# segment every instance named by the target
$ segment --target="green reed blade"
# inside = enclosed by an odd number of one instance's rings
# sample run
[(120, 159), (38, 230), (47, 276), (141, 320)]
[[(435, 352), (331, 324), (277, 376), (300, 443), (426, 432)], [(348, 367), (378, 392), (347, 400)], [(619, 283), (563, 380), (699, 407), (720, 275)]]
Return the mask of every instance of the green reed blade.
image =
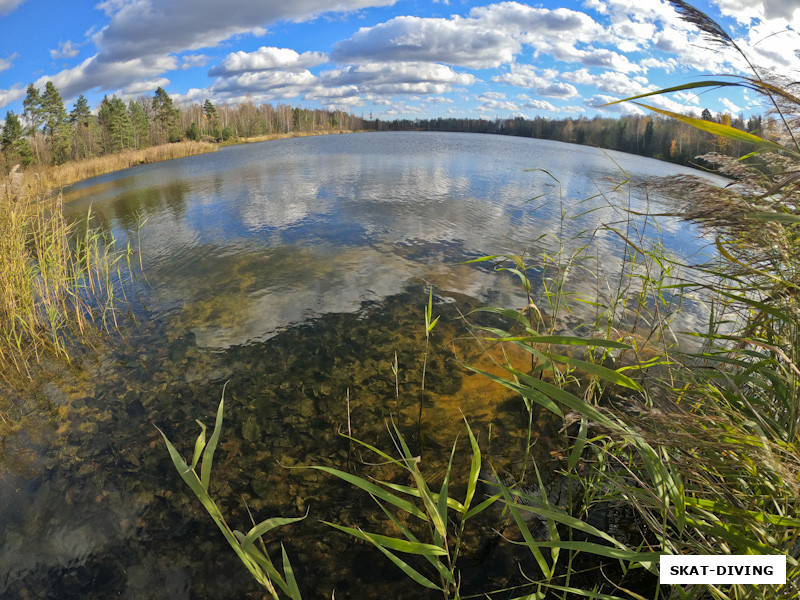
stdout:
[(224, 402), (224, 398), (226, 383), (223, 387), (222, 396), (218, 407), (214, 429), (212, 435), (207, 444), (203, 454), (201, 469), (201, 482), (205, 490), (208, 490), (214, 454), (220, 437), (223, 418)]
[(424, 587), (442, 591), (441, 587), (432, 582), (427, 578), (390, 551), (372, 539), (369, 534), (364, 534), (367, 540), (371, 542), (410, 578)]
[(305, 519), (307, 515), (301, 517), (293, 518), (277, 517), (269, 518), (254, 526), (246, 535), (242, 543), (242, 544), (246, 551), (250, 546), (254, 545), (256, 540), (274, 528), (301, 521)]
[(475, 494), (480, 473), (481, 465), (481, 453), (480, 448), (465, 416), (464, 420), (468, 433), (472, 451), (472, 456), (470, 470), (465, 498), (463, 507), (460, 511), (465, 518), (469, 511), (473, 499)]
[(440, 546), (395, 538), (373, 533), (364, 532), (363, 530), (344, 526), (329, 522), (323, 520), (323, 523), (359, 539), (366, 541), (371, 541), (386, 548), (404, 553), (431, 556), (444, 556), (448, 553)]
[(333, 475), (397, 507), (424, 521), (429, 521), (425, 513), (412, 503), (393, 494), (391, 494), (381, 487), (362, 478), (340, 470), (328, 467), (312, 465), (307, 467), (295, 467), (298, 468), (310, 468), (319, 470)]
[(281, 544), (281, 548), (284, 573), (289, 596), (294, 600), (302, 600), (300, 591), (297, 584), (287, 553), (283, 544)]

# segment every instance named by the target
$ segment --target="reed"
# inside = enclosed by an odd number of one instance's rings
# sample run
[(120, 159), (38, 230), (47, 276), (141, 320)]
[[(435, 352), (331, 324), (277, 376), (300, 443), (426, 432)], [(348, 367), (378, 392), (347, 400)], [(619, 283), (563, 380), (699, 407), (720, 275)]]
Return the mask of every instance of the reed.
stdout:
[(89, 178), (143, 164), (157, 162), (216, 151), (219, 146), (211, 143), (191, 141), (184, 141), (176, 143), (166, 144), (136, 150), (125, 151), (109, 155), (70, 162), (60, 165), (46, 168), (36, 172), (26, 174), (26, 182), (34, 178), (41, 180), (52, 189), (58, 189)]
[(29, 374), (31, 362), (40, 362), (44, 356), (54, 356), (69, 360), (71, 346), (77, 342), (88, 342), (90, 330), (116, 328), (120, 302), (116, 290), (130, 271), (131, 248), (118, 249), (114, 240), (92, 229), (89, 214), (82, 235), (77, 235), (77, 226), (68, 221), (63, 214), (61, 195), (43, 200), (48, 188), (40, 178), (24, 189), (24, 196), (0, 200), (0, 341), (0, 365), (13, 366), (16, 371)]

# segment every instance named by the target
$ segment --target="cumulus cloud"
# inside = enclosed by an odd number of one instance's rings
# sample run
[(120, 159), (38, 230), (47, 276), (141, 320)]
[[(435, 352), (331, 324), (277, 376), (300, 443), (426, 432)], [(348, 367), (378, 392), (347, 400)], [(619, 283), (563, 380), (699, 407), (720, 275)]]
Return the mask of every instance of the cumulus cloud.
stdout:
[(492, 81), (505, 83), (516, 86), (535, 90), (541, 96), (557, 98), (570, 98), (578, 95), (578, 91), (573, 85), (558, 80), (559, 76), (556, 70), (547, 69), (540, 72), (533, 65), (514, 64), (508, 73), (494, 77)]
[(241, 51), (228, 54), (221, 64), (209, 70), (209, 76), (223, 76), (251, 72), (279, 70), (302, 71), (314, 66), (328, 62), (328, 56), (322, 52), (307, 52), (300, 54), (293, 49), (261, 46), (258, 50), (248, 53)]
[(187, 55), (182, 57), (182, 62), (180, 67), (182, 70), (186, 70), (197, 67), (202, 67), (206, 65), (210, 59), (208, 56), (201, 54), (193, 54), (191, 55)]
[(328, 85), (354, 85), (363, 93), (371, 93), (379, 95), (410, 94), (440, 94), (450, 91), (453, 86), (469, 85), (475, 82), (474, 75), (458, 73), (446, 65), (429, 63), (410, 63), (372, 63), (347, 66), (343, 68), (326, 71), (320, 74), (322, 82)]
[(396, 61), (438, 62), (473, 68), (492, 68), (512, 61), (515, 53), (519, 52), (520, 44), (509, 36), (475, 21), (458, 18), (447, 19), (400, 16), (375, 26), (361, 29), (349, 39), (338, 42), (334, 45), (332, 56), (335, 61), (341, 63), (354, 63)]
[(5, 90), (0, 90), (0, 106), (4, 106), (13, 102), (21, 99), (25, 97), (26, 93), (25, 89), (21, 87), (15, 87)]
[(53, 59), (69, 58), (73, 58), (79, 54), (78, 48), (74, 46), (72, 40), (68, 40), (65, 42), (60, 42), (58, 50), (50, 50), (50, 54)]
[(16, 9), (25, 0), (0, 0), (0, 16), (6, 15)]
[(599, 74), (591, 74), (586, 68), (571, 72), (566, 72), (562, 74), (563, 79), (581, 85), (590, 85), (598, 88), (600, 90), (612, 94), (624, 96), (631, 96), (645, 93), (656, 88), (649, 85), (646, 79), (642, 77), (631, 77), (625, 74), (614, 71), (605, 71)]
[[(38, 89), (43, 90), (47, 81), (52, 81), (65, 99), (74, 97), (91, 89), (110, 90), (117, 90), (127, 88), (141, 82), (159, 77), (165, 72), (177, 68), (178, 60), (175, 56), (167, 56), (152, 58), (148, 60), (136, 59), (120, 62), (104, 63), (95, 56), (85, 60), (78, 66), (64, 70), (52, 76), (42, 76), (34, 84)], [(158, 81), (169, 81), (163, 78)], [(156, 85), (151, 91), (155, 90)]]
[(317, 82), (317, 78), (307, 70), (301, 71), (262, 71), (242, 74), (218, 79), (210, 88), (212, 95), (234, 98), (253, 93), (267, 94), (272, 98), (285, 99), (301, 95), (312, 88)]
[[(167, 81), (162, 77), (168, 71), (178, 69), (180, 64), (174, 54), (215, 46), (232, 37), (246, 33), (263, 34), (265, 26), (279, 20), (301, 22), (325, 13), (353, 11), (368, 7), (393, 5), (397, 0), (338, 0), (332, 3), (325, 0), (295, 0), (288, 2), (257, 0), (238, 0), (234, 11), (229, 4), (215, 0), (173, 0), (166, 2), (155, 0), (105, 0), (96, 6), (110, 18), (108, 25), (92, 35), (92, 39), (99, 52), (77, 66), (39, 79), (34, 84), (41, 89), (51, 79), (66, 99), (95, 88), (110, 91), (123, 90), (152, 80)], [(10, 11), (21, 2), (0, 0), (0, 13)], [(223, 88), (234, 89), (237, 82), (225, 80), (220, 84)], [(269, 83), (269, 77), (261, 77), (262, 83), (271, 90), (280, 87)], [(11, 90), (0, 91), (0, 97), (7, 98)]]
[(533, 99), (526, 95), (522, 94), (517, 97), (523, 101), (521, 108), (526, 110), (545, 111), (555, 112), (557, 111), (556, 107), (552, 104), (550, 102), (538, 99)]
[(254, 32), (263, 33), (263, 26), (280, 20), (301, 22), (327, 12), (352, 11), (367, 7), (392, 5), (397, 0), (340, 0), (334, 3), (324, 0), (294, 0), (290, 2), (257, 0), (238, 0), (234, 9), (227, 3), (216, 0), (173, 0), (169, 2), (154, 0), (108, 0), (97, 5), (112, 17), (108, 26), (95, 35), (94, 40), (105, 60), (121, 61), (141, 57), (212, 47), (233, 36)]

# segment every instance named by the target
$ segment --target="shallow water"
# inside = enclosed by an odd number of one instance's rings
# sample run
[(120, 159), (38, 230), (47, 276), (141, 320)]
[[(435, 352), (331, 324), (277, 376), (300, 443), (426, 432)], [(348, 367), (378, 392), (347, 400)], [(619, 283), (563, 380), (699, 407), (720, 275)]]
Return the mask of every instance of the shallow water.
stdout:
[[(42, 386), (41, 394), (19, 411), (25, 416), (0, 441), (0, 596), (12, 598), (258, 598), (260, 592), (173, 468), (156, 426), (188, 456), (198, 430), (195, 418), (209, 425), (226, 384), (225, 424), (212, 478), (212, 492), (235, 528), (250, 527), (245, 502), (257, 519), (310, 514), (302, 523), (277, 532), (275, 539), (285, 543), (307, 597), (367, 598), (374, 597), (427, 597), (375, 550), (328, 529), (322, 520), (378, 531), (386, 524), (369, 497), (318, 471), (289, 468), (316, 463), (396, 479), (338, 434), (350, 425), (355, 436), (391, 451), (386, 421), (393, 417), (415, 448), (424, 447), (422, 467), (434, 481), (443, 474), (450, 445), (460, 433), (455, 480), (464, 479), (469, 465), (462, 414), (468, 418), (489, 461), (501, 472), (518, 473), (526, 444), (528, 417), (520, 401), (459, 364), (489, 365), (499, 350), (474, 341), (462, 316), (487, 303), (519, 308), (526, 303), (518, 282), (483, 263), (462, 263), (486, 254), (556, 252), (558, 234), (568, 248), (582, 245), (574, 236), (601, 224), (627, 227), (622, 206), (641, 211), (651, 203), (637, 187), (614, 188), (623, 177), (614, 159), (636, 180), (686, 170), (647, 159), (554, 142), (470, 134), (376, 133), (288, 140), (224, 148), (216, 153), (136, 168), (87, 181), (66, 192), (70, 212), (78, 220), (90, 209), (97, 225), (140, 248), (144, 272), (127, 288), (137, 323), (82, 358), (82, 364)], [(500, 587), (517, 574), (513, 550), (471, 536), (466, 547), (464, 592)], [(430, 285), (435, 291), (434, 314), (443, 316), (432, 335), (425, 385), (422, 429), (417, 428), (425, 340), (423, 314)], [(703, 240), (674, 221), (662, 223), (664, 244), (689, 256), (703, 250)], [(556, 427), (543, 414), (533, 423), (534, 453), (547, 473)], [(596, 235), (592, 252), (610, 274), (622, 258), (619, 237), (607, 231)], [(591, 317), (576, 312), (561, 326), (575, 329)], [(476, 527), (498, 527), (499, 513), (489, 513)], [(400, 369), (397, 383), (390, 367), (396, 354)], [(488, 580), (474, 582), (478, 564)]]

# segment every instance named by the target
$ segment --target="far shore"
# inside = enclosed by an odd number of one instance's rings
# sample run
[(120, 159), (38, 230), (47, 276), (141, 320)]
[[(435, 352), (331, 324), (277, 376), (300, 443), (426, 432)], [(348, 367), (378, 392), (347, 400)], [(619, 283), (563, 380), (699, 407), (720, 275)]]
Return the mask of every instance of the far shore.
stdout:
[(352, 133), (357, 132), (352, 130), (344, 130), (278, 133), (219, 142), (201, 141), (184, 141), (145, 148), (140, 150), (125, 151), (109, 155), (68, 162), (62, 165), (42, 168), (23, 172), (21, 181), (12, 183), (12, 187), (17, 189), (20, 197), (42, 197), (55, 190), (98, 176), (126, 169), (135, 166), (217, 151), (221, 147), (226, 146), (300, 137)]

